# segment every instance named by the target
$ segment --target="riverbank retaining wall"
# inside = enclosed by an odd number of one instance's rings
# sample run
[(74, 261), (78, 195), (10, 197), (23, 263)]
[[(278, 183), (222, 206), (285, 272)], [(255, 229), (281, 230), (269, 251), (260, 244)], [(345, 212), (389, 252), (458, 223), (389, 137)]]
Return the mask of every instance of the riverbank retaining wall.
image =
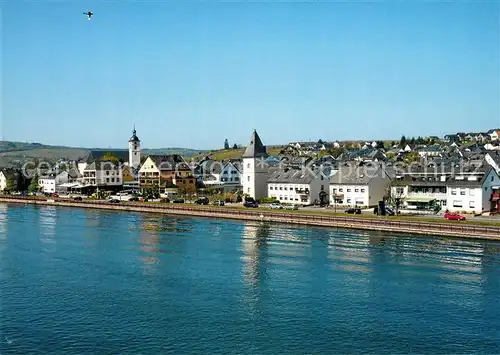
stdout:
[(500, 226), (484, 226), (467, 224), (456, 220), (456, 224), (446, 223), (437, 223), (392, 219), (382, 217), (378, 218), (348, 217), (321, 215), (304, 212), (288, 213), (256, 209), (249, 210), (237, 208), (213, 206), (196, 206), (169, 204), (149, 204), (137, 202), (122, 202), (118, 204), (92, 200), (77, 201), (62, 199), (47, 200), (38, 198), (4, 196), (0, 198), (0, 202), (73, 207), (152, 213), (160, 213), (176, 215), (260, 221), (301, 225), (319, 226), (333, 228), (343, 228), (423, 235), (432, 235), (479, 239), (500, 240)]

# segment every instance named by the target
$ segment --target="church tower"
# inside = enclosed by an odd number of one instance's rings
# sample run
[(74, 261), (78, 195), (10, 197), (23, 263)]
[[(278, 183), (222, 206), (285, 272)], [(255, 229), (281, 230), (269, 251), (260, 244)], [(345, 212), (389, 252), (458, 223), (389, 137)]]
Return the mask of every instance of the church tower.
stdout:
[(265, 147), (255, 129), (250, 139), (250, 143), (247, 147), (242, 157), (243, 159), (243, 179), (242, 183), (243, 189), (243, 193), (255, 199), (259, 199), (263, 197), (267, 197), (267, 191), (268, 169), (267, 164), (265, 164), (265, 159), (269, 156)]
[(140, 145), (140, 141), (136, 134), (135, 124), (134, 126), (132, 138), (129, 139), (129, 159), (128, 163), (130, 167), (137, 168), (139, 168), (141, 160)]

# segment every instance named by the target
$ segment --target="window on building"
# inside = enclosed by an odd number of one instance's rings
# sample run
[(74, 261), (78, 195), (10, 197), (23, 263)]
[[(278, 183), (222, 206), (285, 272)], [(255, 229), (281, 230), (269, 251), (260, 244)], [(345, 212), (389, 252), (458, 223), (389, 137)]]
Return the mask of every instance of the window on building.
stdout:
[(343, 192), (343, 188), (339, 188), (339, 192)]
[(461, 195), (465, 195), (466, 193), (465, 189), (461, 189), (460, 193)]
[(115, 178), (111, 178), (111, 182), (115, 182)]
[(469, 203), (469, 207), (470, 209), (474, 209), (475, 207), (474, 201), (470, 201)]
[(454, 200), (453, 203), (453, 207), (459, 208), (463, 207), (463, 205), (462, 201), (456, 200)]
[(351, 199), (349, 197), (346, 201), (346, 203), (350, 204), (351, 203)]
[(106, 171), (106, 175), (109, 175), (110, 172), (108, 171)]
[(271, 190), (273, 190), (273, 187), (271, 186), (268, 188)]
[(347, 192), (351, 192), (351, 191), (350, 187), (348, 190), (347, 188)]
[(359, 192), (359, 189), (355, 189), (355, 192)]
[(332, 190), (333, 193), (336, 193), (336, 190), (338, 189), (334, 188)]
[(108, 178), (106, 178), (106, 182), (109, 183), (110, 179)]
[(457, 193), (458, 192), (454, 189), (451, 190), (451, 195), (456, 195)]
[(284, 190), (288, 190), (288, 188), (286, 187), (284, 187)]
[(364, 192), (365, 192), (365, 189), (362, 189), (359, 191)]
[(250, 181), (250, 176), (247, 176), (247, 181)]
[(474, 196), (475, 194), (475, 193), (474, 189), (469, 189), (469, 194), (470, 196)]
[(247, 166), (247, 168), (250, 168), (250, 163), (248, 163)]
[(321, 187), (321, 191), (324, 191), (324, 185), (321, 185), (320, 189)]
[(250, 188), (248, 188), (247, 191), (247, 193), (250, 193)]

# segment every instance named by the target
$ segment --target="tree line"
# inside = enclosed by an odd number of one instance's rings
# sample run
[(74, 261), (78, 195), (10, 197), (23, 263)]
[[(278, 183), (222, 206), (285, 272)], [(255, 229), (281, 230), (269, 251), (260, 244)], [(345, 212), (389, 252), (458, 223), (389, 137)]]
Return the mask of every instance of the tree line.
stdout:
[[(226, 137), (224, 144), (224, 148), (225, 150), (230, 149), (230, 145), (228, 140)], [(232, 149), (238, 149), (238, 147), (236, 143), (234, 143), (234, 146), (233, 144)]]

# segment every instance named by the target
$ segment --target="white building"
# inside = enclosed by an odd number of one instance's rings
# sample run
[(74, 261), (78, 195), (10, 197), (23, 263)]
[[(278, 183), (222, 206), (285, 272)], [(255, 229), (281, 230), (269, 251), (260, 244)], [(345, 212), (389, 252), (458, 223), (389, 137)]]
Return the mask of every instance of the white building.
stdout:
[(329, 182), (328, 177), (320, 173), (319, 169), (311, 170), (303, 168), (299, 169), (289, 168), (291, 169), (278, 169), (271, 174), (268, 180), (268, 187), (267, 196), (275, 199), (283, 203), (289, 203), (307, 205), (327, 203)]
[(488, 132), (489, 135), (491, 140), (494, 141), (500, 140), (500, 130), (496, 129), (493, 129)]
[(45, 193), (54, 193), (59, 192), (62, 185), (70, 183), (74, 183), (78, 177), (77, 171), (68, 170), (70, 171), (63, 171), (57, 174), (53, 173), (47, 175), (39, 178), (39, 182), (40, 190)]
[(485, 156), (485, 161), (490, 165), (496, 170), (496, 172), (500, 174), (500, 150), (495, 150), (497, 151), (492, 151), (487, 153)]
[(135, 124), (134, 126), (132, 138), (129, 139), (129, 154), (128, 165), (133, 168), (137, 169), (140, 168), (141, 156), (141, 143), (139, 139), (136, 134)]
[(123, 166), (130, 166), (135, 169), (139, 169), (141, 158), (141, 150), (140, 141), (136, 134), (134, 126), (133, 134), (128, 143), (128, 150), (91, 150), (85, 159), (78, 163), (78, 170), (82, 176), (82, 183), (88, 186), (111, 187), (115, 188), (123, 185)]
[(490, 167), (486, 172), (467, 176), (463, 174), (458, 174), (447, 181), (447, 187), (446, 191), (447, 199), (447, 209), (451, 211), (470, 213), (478, 213), (490, 211), (491, 207), (490, 200), (494, 191), (500, 187), (500, 178), (494, 168)]
[(354, 164), (350, 163), (339, 166), (339, 168), (331, 178), (330, 185), (330, 204), (349, 206), (368, 207), (377, 206), (379, 201), (383, 200), (391, 181), (386, 172), (382, 169), (381, 165), (376, 163), (362, 164)]
[(243, 159), (243, 179), (242, 183), (243, 189), (243, 193), (255, 199), (259, 199), (263, 197), (267, 197), (267, 182), (269, 175), (269, 170), (267, 165), (264, 160), (269, 156), (266, 149), (256, 131), (254, 130), (251, 137), (250, 143), (247, 147), (242, 157)]
[(442, 148), (438, 145), (432, 145), (420, 149), (419, 148), (418, 153), (421, 158), (434, 157), (438, 157), (442, 156)]
[(206, 187), (214, 187), (223, 188), (226, 190), (231, 190), (237, 188), (241, 188), (243, 175), (241, 171), (241, 163), (218, 161), (209, 159), (202, 162), (195, 168), (195, 171), (199, 182), (200, 182)]
[(122, 169), (120, 165), (116, 163), (108, 161), (95, 161), (86, 166), (83, 176), (83, 181), (84, 185), (89, 185), (103, 187), (107, 186), (112, 187), (120, 186), (123, 184), (123, 180)]

